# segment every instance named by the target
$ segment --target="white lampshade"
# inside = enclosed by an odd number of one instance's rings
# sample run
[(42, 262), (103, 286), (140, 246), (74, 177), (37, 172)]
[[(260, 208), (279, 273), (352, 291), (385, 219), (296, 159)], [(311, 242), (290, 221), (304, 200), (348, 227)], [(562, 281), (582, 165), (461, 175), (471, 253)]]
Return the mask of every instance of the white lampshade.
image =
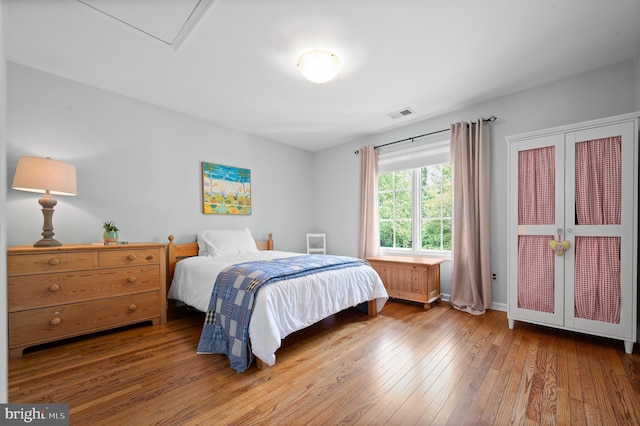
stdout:
[(48, 158), (28, 157), (21, 157), (19, 158), (12, 186), (13, 189), (32, 192), (44, 193), (48, 190), (50, 194), (59, 195), (66, 195), (75, 196), (77, 192), (76, 181), (76, 166)]
[(304, 53), (298, 57), (297, 66), (305, 78), (316, 83), (324, 83), (333, 79), (337, 74), (341, 66), (341, 62), (337, 56), (331, 52), (323, 50), (312, 50)]

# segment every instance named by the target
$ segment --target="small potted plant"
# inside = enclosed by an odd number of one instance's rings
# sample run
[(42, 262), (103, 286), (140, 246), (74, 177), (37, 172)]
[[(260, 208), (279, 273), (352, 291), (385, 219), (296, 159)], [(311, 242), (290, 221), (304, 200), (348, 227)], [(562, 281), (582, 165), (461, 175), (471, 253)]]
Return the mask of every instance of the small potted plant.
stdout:
[(104, 222), (102, 226), (103, 230), (103, 239), (105, 243), (114, 243), (118, 241), (118, 233), (119, 229), (116, 225), (114, 221), (110, 221), (108, 222)]

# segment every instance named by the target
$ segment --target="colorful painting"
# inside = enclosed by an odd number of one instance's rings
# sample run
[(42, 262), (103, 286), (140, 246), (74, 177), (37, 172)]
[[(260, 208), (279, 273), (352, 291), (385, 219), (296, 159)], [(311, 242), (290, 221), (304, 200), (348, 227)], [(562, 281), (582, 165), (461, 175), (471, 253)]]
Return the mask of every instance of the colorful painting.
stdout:
[(216, 214), (251, 215), (251, 173), (249, 169), (240, 168), (211, 163), (202, 162), (203, 198), (203, 213), (208, 214)]

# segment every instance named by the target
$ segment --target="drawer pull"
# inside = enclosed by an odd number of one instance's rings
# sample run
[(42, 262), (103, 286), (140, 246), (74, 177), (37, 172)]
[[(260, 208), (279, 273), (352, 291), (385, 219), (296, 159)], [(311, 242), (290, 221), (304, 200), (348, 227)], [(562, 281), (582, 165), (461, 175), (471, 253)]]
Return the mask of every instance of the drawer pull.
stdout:
[(129, 260), (135, 260), (137, 256), (134, 254), (129, 254), (127, 258)]
[(134, 276), (129, 277), (127, 280), (129, 283), (134, 283), (136, 281), (136, 277)]
[(128, 308), (130, 312), (133, 312), (137, 310), (137, 306), (135, 304), (131, 304)]
[(56, 292), (60, 290), (60, 286), (57, 284), (52, 284), (47, 288), (52, 292)]
[(50, 325), (55, 326), (60, 324), (61, 322), (61, 321), (60, 317), (54, 317), (49, 321)]
[(51, 265), (58, 265), (60, 262), (61, 261), (57, 258), (53, 258), (49, 259), (48, 263)]

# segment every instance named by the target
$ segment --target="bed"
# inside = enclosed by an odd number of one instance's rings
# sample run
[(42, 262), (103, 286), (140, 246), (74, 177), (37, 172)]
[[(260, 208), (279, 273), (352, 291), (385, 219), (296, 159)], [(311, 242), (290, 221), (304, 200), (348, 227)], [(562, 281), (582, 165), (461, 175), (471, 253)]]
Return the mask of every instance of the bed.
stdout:
[[(249, 364), (254, 357), (259, 368), (274, 366), (276, 359), (275, 352), (280, 347), (282, 339), (293, 333), (345, 309), (366, 303), (368, 315), (374, 316), (381, 310), (389, 297), (379, 276), (368, 263), (352, 258), (344, 258), (354, 260), (353, 264), (326, 269), (320, 269), (313, 273), (277, 280), (261, 287), (255, 294), (255, 302), (248, 322)], [(265, 241), (254, 241), (249, 230), (202, 231), (198, 234), (197, 241), (184, 244), (174, 244), (174, 236), (169, 236), (168, 252), (168, 298), (208, 314), (197, 353), (223, 353), (201, 351), (209, 315), (215, 310), (213, 301), (217, 296), (216, 279), (234, 267), (257, 264), (270, 264), (275, 262), (285, 265), (304, 260), (334, 260), (337, 256), (315, 255), (276, 251), (271, 233)], [(232, 357), (228, 355), (231, 361), (231, 366), (238, 371), (244, 371), (247, 367), (236, 368)]]

